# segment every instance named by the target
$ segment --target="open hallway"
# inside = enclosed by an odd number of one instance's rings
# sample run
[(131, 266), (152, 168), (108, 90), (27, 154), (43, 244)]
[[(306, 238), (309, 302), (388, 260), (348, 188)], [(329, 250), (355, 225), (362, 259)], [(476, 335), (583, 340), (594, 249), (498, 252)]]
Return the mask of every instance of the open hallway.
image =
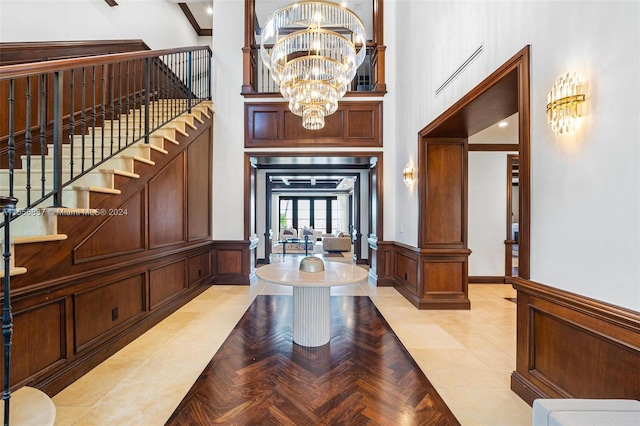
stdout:
[[(250, 286), (213, 286), (162, 322), (54, 397), (57, 412), (56, 425), (163, 425), (167, 420), (258, 294), (291, 294), (291, 288), (263, 283), (259, 281)], [(531, 408), (509, 389), (509, 377), (515, 366), (515, 319), (516, 305), (504, 298), (515, 297), (516, 291), (508, 285), (469, 285), (469, 294), (472, 307), (471, 311), (418, 311), (392, 288), (380, 288), (366, 284), (332, 289), (332, 295), (369, 296), (395, 333), (462, 425), (529, 425), (531, 421)]]

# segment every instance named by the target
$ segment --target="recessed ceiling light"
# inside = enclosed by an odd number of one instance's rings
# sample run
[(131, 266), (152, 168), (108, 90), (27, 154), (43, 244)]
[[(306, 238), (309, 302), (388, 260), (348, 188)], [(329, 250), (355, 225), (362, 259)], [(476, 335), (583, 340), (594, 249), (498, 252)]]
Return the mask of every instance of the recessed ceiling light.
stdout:
[(508, 123), (505, 121), (501, 122), (498, 125), (498, 127), (502, 127), (500, 128), (508, 126)]
[(213, 11), (212, 7), (208, 6), (210, 7), (207, 7), (207, 13), (210, 15), (212, 15)]

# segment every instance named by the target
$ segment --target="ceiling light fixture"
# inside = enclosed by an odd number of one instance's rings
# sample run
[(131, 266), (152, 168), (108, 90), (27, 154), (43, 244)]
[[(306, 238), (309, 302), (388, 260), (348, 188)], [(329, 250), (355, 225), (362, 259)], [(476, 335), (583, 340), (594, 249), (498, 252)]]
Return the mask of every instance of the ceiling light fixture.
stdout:
[(501, 122), (498, 125), (498, 127), (503, 128), (508, 126), (508, 123), (505, 121)]
[(269, 70), (283, 97), (289, 101), (289, 109), (295, 114), (302, 117), (302, 124), (305, 129), (316, 130), (323, 128), (325, 117), (335, 112), (340, 98), (346, 93), (348, 85), (354, 77), (357, 69), (364, 59), (366, 52), (366, 39), (364, 25), (356, 14), (338, 4), (321, 1), (305, 1), (289, 5), (276, 11), (267, 19), (262, 28), (260, 48), (262, 61)]
[(212, 15), (213, 14), (213, 10), (212, 7), (208, 6), (206, 10), (209, 15)]

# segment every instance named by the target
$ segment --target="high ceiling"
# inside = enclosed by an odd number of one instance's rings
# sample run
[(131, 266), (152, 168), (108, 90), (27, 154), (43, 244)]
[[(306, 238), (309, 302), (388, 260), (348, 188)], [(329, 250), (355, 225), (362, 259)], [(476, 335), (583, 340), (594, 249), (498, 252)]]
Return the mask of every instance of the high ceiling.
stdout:
[(213, 19), (211, 12), (213, 9), (213, 0), (193, 0), (185, 2), (181, 0), (164, 0), (170, 3), (174, 3), (179, 4), (183, 12), (194, 28), (194, 29), (199, 36), (211, 36)]
[[(194, 30), (201, 36), (211, 35), (213, 19), (208, 9), (213, 7), (214, 0), (193, 0), (185, 2), (180, 0), (164, 0), (170, 3), (179, 4), (183, 11), (194, 27)], [(366, 30), (367, 38), (371, 39), (373, 32), (373, 0), (348, 0), (339, 2), (357, 14), (363, 22)], [(258, 25), (262, 25), (269, 15), (279, 8), (294, 2), (290, 0), (255, 0), (256, 17)]]

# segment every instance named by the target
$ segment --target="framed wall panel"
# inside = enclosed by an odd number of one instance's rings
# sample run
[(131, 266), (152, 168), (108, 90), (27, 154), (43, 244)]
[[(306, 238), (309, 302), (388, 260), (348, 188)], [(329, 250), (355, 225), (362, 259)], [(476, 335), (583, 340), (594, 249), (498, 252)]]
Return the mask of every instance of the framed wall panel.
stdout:
[(288, 104), (284, 102), (272, 103), (245, 103), (245, 148), (302, 147), (382, 147), (382, 101), (369, 101), (347, 102), (339, 102), (338, 110), (325, 118), (325, 127), (316, 131), (307, 130), (302, 127), (301, 117), (295, 115), (289, 111)]

